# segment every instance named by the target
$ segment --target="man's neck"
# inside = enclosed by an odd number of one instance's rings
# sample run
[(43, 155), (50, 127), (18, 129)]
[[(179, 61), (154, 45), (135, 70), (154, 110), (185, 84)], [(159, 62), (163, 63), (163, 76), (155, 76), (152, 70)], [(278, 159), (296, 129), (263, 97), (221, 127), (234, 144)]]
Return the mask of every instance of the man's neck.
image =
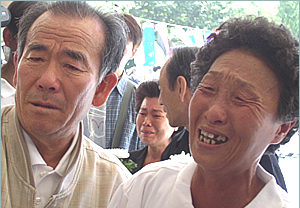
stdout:
[(46, 164), (54, 169), (55, 169), (59, 162), (71, 146), (73, 139), (77, 136), (76, 131), (75, 133), (67, 137), (61, 138), (63, 137), (57, 136), (54, 138), (39, 138), (34, 136), (27, 133), (28, 135), (32, 140), (37, 149), (41, 156), (44, 160)]

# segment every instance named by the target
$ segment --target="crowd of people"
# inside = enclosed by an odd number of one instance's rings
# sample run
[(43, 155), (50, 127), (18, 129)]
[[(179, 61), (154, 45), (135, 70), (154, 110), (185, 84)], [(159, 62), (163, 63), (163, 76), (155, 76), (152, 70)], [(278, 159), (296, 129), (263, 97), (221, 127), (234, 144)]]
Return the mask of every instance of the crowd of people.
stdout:
[[(172, 55), (159, 71), (159, 79), (136, 83), (126, 74), (124, 67), (128, 60), (134, 56), (142, 41), (143, 35), (140, 25), (129, 13), (106, 12), (79, 1), (31, 2), (16, 1), (10, 4), (11, 22), (3, 31), (3, 39), (10, 51), (8, 60), (1, 68), (1, 203), (3, 207), (194, 207), (268, 207), (276, 208), (289, 207), (290, 201), (275, 151), (288, 141), (299, 128), (299, 40), (285, 27), (260, 16), (249, 15), (237, 18), (230, 18), (213, 31), (202, 48), (185, 46), (172, 49)], [(129, 152), (129, 158), (118, 158), (104, 149), (119, 148)], [(190, 155), (189, 160), (174, 160), (170, 156), (181, 153)], [(129, 171), (123, 164), (129, 161), (136, 163), (136, 167)]]

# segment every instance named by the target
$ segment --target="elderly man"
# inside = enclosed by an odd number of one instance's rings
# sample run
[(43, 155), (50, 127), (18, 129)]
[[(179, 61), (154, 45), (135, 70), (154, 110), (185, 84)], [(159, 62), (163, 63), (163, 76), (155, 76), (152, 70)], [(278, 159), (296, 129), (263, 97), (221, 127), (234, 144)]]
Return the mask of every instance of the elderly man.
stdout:
[(16, 87), (16, 105), (2, 108), (1, 132), (1, 207), (106, 207), (117, 187), (131, 175), (116, 157), (104, 153), (102, 148), (83, 136), (81, 121), (87, 113), (91, 105), (99, 106), (103, 104), (117, 81), (116, 75), (111, 72), (117, 68), (123, 55), (126, 44), (126, 37), (122, 21), (110, 15), (96, 10), (82, 2), (41, 2), (32, 7), (23, 17), (20, 21), (17, 52), (14, 58), (16, 69), (14, 80)]
[(232, 207), (237, 208), (241, 207), (254, 208), (261, 207), (280, 208), (289, 206), (289, 200), (286, 192), (276, 184), (275, 178), (264, 170), (259, 164), (259, 160), (269, 145), (280, 143), (298, 120), (299, 114), (299, 42), (284, 26), (275, 24), (262, 17), (247, 16), (230, 19), (218, 27), (217, 32), (211, 35), (212, 41), (200, 49), (192, 66), (192, 76), (191, 88), (194, 93), (189, 105), (189, 117), (190, 147), (193, 159), (187, 164), (179, 160), (173, 160), (152, 164), (145, 168), (119, 187), (108, 207), (136, 207)]

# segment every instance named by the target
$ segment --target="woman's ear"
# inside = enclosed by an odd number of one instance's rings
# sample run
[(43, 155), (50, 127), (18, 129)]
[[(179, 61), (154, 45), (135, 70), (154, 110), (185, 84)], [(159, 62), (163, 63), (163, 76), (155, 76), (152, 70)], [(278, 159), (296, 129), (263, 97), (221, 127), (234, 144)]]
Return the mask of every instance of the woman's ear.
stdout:
[(271, 142), (271, 144), (277, 144), (281, 142), (285, 137), (293, 126), (295, 125), (297, 121), (292, 121), (294, 122), (286, 123), (279, 125), (279, 126), (275, 135), (275, 137)]
[(97, 107), (103, 105), (106, 101), (109, 95), (112, 90), (116, 85), (118, 80), (117, 77), (118, 76), (114, 73), (108, 73), (110, 74), (106, 75), (102, 81), (98, 86), (96, 90), (92, 104)]

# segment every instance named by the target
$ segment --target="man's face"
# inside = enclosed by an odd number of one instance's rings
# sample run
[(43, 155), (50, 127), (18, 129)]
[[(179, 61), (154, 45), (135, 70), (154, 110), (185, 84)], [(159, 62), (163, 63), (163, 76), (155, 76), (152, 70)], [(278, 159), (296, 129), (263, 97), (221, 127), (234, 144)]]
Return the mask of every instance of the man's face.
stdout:
[(279, 84), (275, 75), (265, 62), (248, 52), (240, 50), (233, 50), (220, 56), (213, 64), (197, 88), (191, 100), (190, 107), (190, 144), (192, 153), (194, 158), (197, 163), (206, 168), (219, 171), (223, 170), (228, 171), (232, 167), (236, 171), (244, 171), (250, 169), (259, 161), (259, 158), (266, 148), (275, 138), (280, 125), (276, 121), (276, 115), (279, 98)]
[(37, 19), (31, 27), (27, 35), (27, 41), (21, 58), (17, 66), (17, 74), (14, 79), (17, 85), (16, 98), (16, 104), (18, 116), (23, 127), (28, 134), (32, 137), (47, 136), (55, 134), (57, 136), (72, 136), (74, 133), (80, 121), (87, 113), (93, 100), (97, 86), (98, 76), (98, 72), (100, 68), (100, 49), (104, 47), (105, 35), (102, 25), (95, 20), (90, 18), (80, 19), (72, 19), (62, 15), (56, 16), (46, 12)]
[(186, 123), (184, 118), (188, 116), (189, 115), (183, 115), (185, 114), (181, 106), (180, 97), (176, 90), (172, 91), (171, 91), (169, 87), (169, 83), (167, 75), (166, 67), (169, 62), (169, 59), (165, 64), (161, 70), (159, 80), (159, 86), (160, 90), (159, 103), (165, 106), (164, 107), (164, 108), (167, 113), (167, 117), (169, 120), (170, 125), (174, 127), (181, 126), (185, 126), (187, 122)]

